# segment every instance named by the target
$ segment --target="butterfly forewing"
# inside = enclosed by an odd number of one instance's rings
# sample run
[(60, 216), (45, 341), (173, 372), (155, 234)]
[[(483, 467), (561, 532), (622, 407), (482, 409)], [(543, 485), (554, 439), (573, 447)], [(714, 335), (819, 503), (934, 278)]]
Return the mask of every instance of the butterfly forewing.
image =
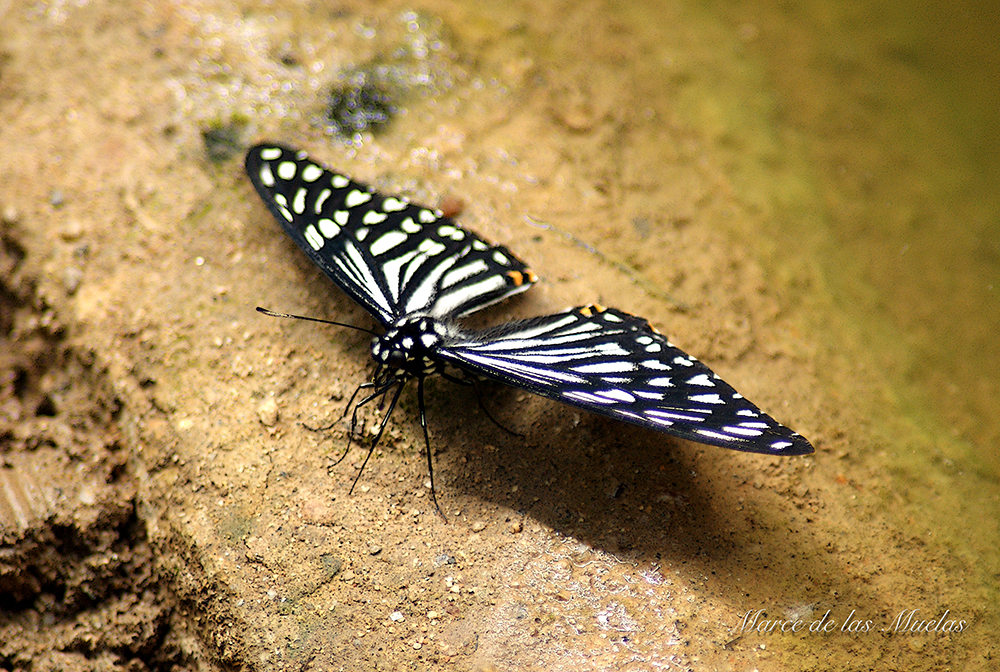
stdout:
[(702, 363), (672, 345), (645, 320), (614, 309), (586, 305), (563, 313), (520, 321), (457, 338), (440, 351), (441, 356), (461, 368), (578, 407), (691, 440), (749, 452), (782, 455), (800, 455), (814, 451), (808, 441), (762, 412)]
[(369, 187), (314, 163), (305, 153), (274, 144), (254, 146), (247, 154), (246, 169), (255, 188), (289, 235), (333, 281), (386, 326), (405, 315), (424, 313), (440, 318), (464, 315), (527, 289), (536, 279), (524, 264), (503, 247), (491, 245), (433, 209), (413, 204), (404, 198), (380, 195)]

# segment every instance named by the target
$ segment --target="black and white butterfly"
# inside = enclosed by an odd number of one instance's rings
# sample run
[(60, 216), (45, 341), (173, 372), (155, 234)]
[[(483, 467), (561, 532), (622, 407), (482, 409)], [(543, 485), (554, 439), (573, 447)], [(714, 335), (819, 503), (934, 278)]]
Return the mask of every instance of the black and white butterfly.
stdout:
[(456, 319), (530, 288), (537, 277), (506, 248), (488, 243), (435, 210), (411, 203), (404, 197), (385, 196), (311, 161), (305, 153), (275, 144), (261, 144), (248, 151), (245, 169), (260, 196), (297, 245), (345, 292), (368, 311), (387, 331), (372, 340), (371, 350), (376, 366), (372, 380), (358, 388), (371, 391), (358, 406), (393, 392), (390, 405), (370, 448), (374, 451), (405, 383), (415, 377), (433, 491), (433, 475), (423, 400), (423, 379), (430, 374), (447, 374), (447, 365), (597, 413), (693, 441), (742, 451), (784, 456), (813, 453), (811, 443), (758, 409), (702, 363), (674, 346), (645, 320), (614, 309), (591, 305), (480, 330), (465, 329)]

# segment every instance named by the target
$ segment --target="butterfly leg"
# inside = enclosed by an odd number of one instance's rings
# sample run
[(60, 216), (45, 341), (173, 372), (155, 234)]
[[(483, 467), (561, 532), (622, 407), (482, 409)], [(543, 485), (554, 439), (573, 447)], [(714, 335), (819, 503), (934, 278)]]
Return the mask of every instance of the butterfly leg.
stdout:
[(423, 389), (424, 376), (417, 376), (418, 386), (417, 391), (420, 423), (424, 434), (427, 459), (428, 470), (431, 486), (431, 494), (432, 500), (437, 511), (443, 520), (447, 523), (447, 518), (441, 509), (436, 498), (436, 493), (434, 481), (433, 462), (426, 419), (425, 407)]
[[(397, 384), (395, 392), (392, 397), (387, 411), (380, 425), (377, 433), (371, 443), (369, 450), (361, 467), (349, 490), (349, 494), (353, 493), (353, 490), (360, 478), (369, 460), (377, 446), (386, 427), (402, 391), (406, 381), (402, 381)], [(379, 396), (384, 395), (389, 391), (384, 387), (377, 390), (359, 403), (358, 406), (364, 405)]]
[[(331, 466), (337, 466), (346, 456), (355, 437), (360, 441), (364, 433), (364, 422), (362, 421), (362, 430), (357, 432), (358, 418), (358, 413), (361, 407), (369, 403), (380, 396), (384, 396), (392, 386), (398, 381), (394, 378), (381, 385), (375, 382), (368, 382), (360, 384), (349, 400), (341, 419), (347, 415), (355, 399), (362, 389), (375, 389), (375, 391), (364, 398), (354, 406), (348, 436), (348, 442), (343, 455)], [(383, 430), (389, 413), (382, 424)], [(381, 430), (378, 435), (381, 436)]]
[[(362, 389), (371, 389), (376, 387), (375, 382), (367, 382), (360, 384), (350, 398), (344, 409), (341, 419), (343, 419), (351, 409), (352, 404)], [(352, 416), (352, 429), (356, 418), (357, 409), (369, 401), (377, 395), (377, 393), (373, 396), (365, 399), (354, 407), (354, 416)]]
[(340, 419), (322, 427), (313, 427), (304, 423), (300, 424), (306, 429), (313, 432), (325, 432), (331, 429), (341, 420), (345, 417), (350, 410), (355, 399), (361, 390), (374, 387), (376, 385), (372, 382), (366, 382), (358, 386), (350, 398)]
[[(350, 398), (340, 419), (325, 427), (314, 428), (302, 423), (303, 427), (311, 431), (321, 432), (330, 430), (348, 414), (355, 399), (362, 389), (366, 389), (374, 387), (374, 383), (370, 382), (366, 382), (358, 386)], [(363, 401), (355, 407), (350, 429), (348, 433), (348, 442), (342, 455), (328, 468), (328, 472), (339, 464), (345, 459), (349, 452), (355, 433), (357, 417), (357, 409), (366, 402)]]
[(467, 386), (472, 386), (475, 392), (478, 405), (491, 422), (504, 431), (512, 435), (523, 439), (525, 435), (514, 431), (505, 426), (495, 418), (486, 406), (476, 377), (472, 376), (464, 378), (457, 377), (443, 371), (439, 374), (447, 380), (454, 383)]

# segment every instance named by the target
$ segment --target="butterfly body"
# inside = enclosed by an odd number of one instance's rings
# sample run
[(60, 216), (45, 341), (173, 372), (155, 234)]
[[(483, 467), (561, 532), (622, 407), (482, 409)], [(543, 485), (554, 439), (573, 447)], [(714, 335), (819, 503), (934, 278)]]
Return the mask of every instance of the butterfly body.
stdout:
[(250, 149), (245, 167), (256, 190), (292, 239), (341, 288), (378, 321), (386, 331), (372, 340), (371, 353), (377, 367), (372, 381), (361, 387), (374, 390), (359, 406), (396, 389), (389, 410), (372, 445), (373, 450), (406, 381), (417, 379), (422, 426), (427, 440), (422, 393), (425, 376), (444, 373), (449, 365), (467, 373), (511, 385), (579, 408), (697, 442), (748, 452), (788, 456), (814, 452), (808, 441), (758, 409), (701, 362), (677, 348), (645, 320), (616, 309), (590, 305), (479, 330), (465, 329), (459, 318), (528, 289), (538, 278), (505, 247), (491, 244), (432, 209), (410, 203), (407, 199), (384, 195), (311, 161), (304, 152), (269, 143)]
[(377, 365), (395, 373), (398, 377), (431, 375), (444, 372), (445, 362), (437, 355), (441, 347), (455, 330), (449, 329), (446, 324), (427, 315), (407, 316), (391, 326), (384, 335), (376, 337), (372, 340), (371, 349), (372, 356)]

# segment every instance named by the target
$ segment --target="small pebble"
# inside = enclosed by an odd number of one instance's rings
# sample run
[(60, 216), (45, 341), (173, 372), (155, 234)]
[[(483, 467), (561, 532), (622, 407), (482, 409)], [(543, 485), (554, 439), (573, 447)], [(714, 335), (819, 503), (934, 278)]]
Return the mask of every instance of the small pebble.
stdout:
[(68, 242), (77, 240), (83, 235), (83, 226), (79, 219), (71, 218), (66, 221), (61, 228), (60, 235), (62, 239)]
[(258, 405), (257, 410), (258, 416), (262, 424), (267, 427), (272, 427), (276, 425), (278, 421), (278, 407), (273, 397), (268, 397)]
[(75, 294), (82, 280), (83, 272), (80, 268), (73, 266), (69, 266), (64, 269), (63, 274), (63, 283), (66, 290), (69, 295)]
[(475, 521), (471, 526), (472, 531), (477, 532), (481, 532), (486, 528), (487, 524), (482, 521)]

